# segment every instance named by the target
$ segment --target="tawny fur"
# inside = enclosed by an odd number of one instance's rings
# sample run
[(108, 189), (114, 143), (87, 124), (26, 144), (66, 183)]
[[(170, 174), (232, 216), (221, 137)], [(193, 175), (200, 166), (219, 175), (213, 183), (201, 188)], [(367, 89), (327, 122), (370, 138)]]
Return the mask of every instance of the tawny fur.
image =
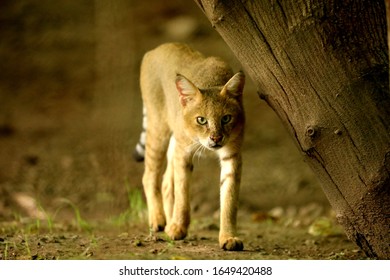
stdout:
[[(141, 67), (140, 84), (146, 117), (145, 170), (143, 177), (143, 185), (147, 200), (150, 228), (155, 231), (165, 230), (169, 237), (174, 240), (185, 238), (190, 222), (189, 180), (193, 166), (192, 161), (194, 154), (205, 149), (215, 152), (219, 158), (221, 166), (220, 187), (220, 203), (221, 211), (219, 241), (220, 247), (226, 250), (243, 250), (243, 243), (236, 235), (236, 221), (241, 173), (241, 149), (245, 121), (242, 100), (242, 93), (246, 77), (241, 71), (234, 75), (231, 69), (223, 60), (213, 57), (206, 57), (183, 44), (169, 43), (160, 46), (144, 55)], [(163, 176), (165, 162), (167, 168)]]

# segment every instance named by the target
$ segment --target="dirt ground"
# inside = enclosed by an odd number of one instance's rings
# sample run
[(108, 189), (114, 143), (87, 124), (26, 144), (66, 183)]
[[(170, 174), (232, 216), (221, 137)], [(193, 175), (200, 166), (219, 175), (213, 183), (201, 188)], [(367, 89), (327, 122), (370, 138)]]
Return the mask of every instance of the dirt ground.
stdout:
[(191, 189), (192, 201), (192, 221), (188, 238), (182, 241), (171, 241), (162, 233), (150, 235), (147, 227), (145, 202), (141, 182), (143, 165), (133, 161), (131, 155), (141, 129), (142, 106), (138, 84), (139, 66), (143, 53), (166, 41), (183, 41), (206, 54), (224, 57), (237, 71), (241, 67), (228, 48), (203, 15), (194, 2), (174, 0), (162, 1), (121, 0), (116, 2), (99, 0), (67, 1), (5, 0), (0, 5), (0, 259), (366, 259), (361, 250), (348, 240), (336, 221), (318, 182), (306, 165), (291, 139), (275, 115), (257, 95), (256, 90), (249, 78), (245, 90), (245, 101), (247, 124), (243, 154), (244, 161), (238, 227), (245, 247), (243, 252), (224, 252), (218, 248), (218, 163), (213, 159), (196, 159)]

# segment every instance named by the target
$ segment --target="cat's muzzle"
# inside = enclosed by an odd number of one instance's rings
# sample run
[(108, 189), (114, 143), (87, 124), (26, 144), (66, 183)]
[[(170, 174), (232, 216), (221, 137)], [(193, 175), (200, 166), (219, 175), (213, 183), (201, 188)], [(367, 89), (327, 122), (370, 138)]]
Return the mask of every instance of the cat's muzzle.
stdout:
[(218, 149), (222, 147), (223, 146), (224, 138), (223, 136), (210, 136), (208, 140), (208, 144), (209, 148), (214, 149)]

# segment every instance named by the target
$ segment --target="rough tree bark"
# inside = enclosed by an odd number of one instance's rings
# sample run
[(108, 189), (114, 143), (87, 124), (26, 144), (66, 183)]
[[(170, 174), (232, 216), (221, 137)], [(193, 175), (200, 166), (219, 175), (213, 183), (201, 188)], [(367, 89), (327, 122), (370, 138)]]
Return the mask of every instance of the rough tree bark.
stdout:
[(299, 149), (320, 180), (324, 191), (337, 214), (337, 218), (347, 234), (369, 257), (390, 259), (390, 104), (385, 1), (349, 0), (344, 1), (324, 0), (268, 0), (259, 1), (195, 0), (216, 29), (224, 39), (255, 83), (260, 97), (266, 101), (279, 116), (295, 140)]

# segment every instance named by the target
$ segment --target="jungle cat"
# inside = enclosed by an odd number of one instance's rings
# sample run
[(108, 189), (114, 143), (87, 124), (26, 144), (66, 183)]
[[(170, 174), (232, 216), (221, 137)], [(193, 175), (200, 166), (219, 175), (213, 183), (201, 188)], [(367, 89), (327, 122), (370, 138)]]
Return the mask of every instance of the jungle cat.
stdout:
[[(145, 169), (142, 181), (147, 202), (149, 222), (152, 231), (165, 231), (171, 239), (178, 240), (186, 237), (190, 221), (189, 180), (193, 167), (193, 155), (206, 149), (216, 153), (219, 158), (221, 167), (220, 182), (220, 221), (219, 244), (223, 250), (243, 250), (243, 243), (236, 235), (236, 221), (241, 173), (241, 154), (240, 149), (242, 145), (245, 119), (242, 98), (245, 76), (241, 71), (234, 75), (230, 67), (222, 59), (214, 57), (206, 57), (186, 45), (177, 43), (166, 43), (146, 53), (141, 64), (140, 83), (144, 108), (143, 131), (134, 154), (137, 160), (145, 160)], [(167, 167), (162, 177), (164, 165)]]

